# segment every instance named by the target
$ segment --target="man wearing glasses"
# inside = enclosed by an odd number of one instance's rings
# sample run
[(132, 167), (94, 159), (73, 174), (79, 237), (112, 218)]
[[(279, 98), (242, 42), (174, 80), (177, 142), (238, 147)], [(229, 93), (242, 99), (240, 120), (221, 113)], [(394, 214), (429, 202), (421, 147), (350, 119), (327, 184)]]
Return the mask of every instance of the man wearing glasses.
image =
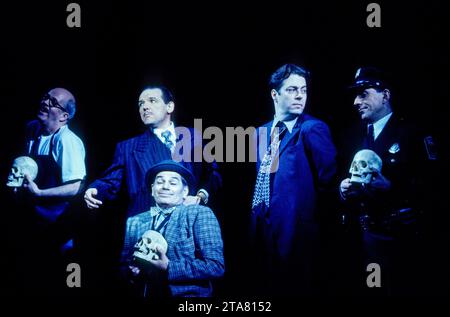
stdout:
[[(45, 278), (45, 272), (49, 272), (51, 280), (55, 273), (50, 267), (65, 275), (65, 267), (52, 267), (62, 259), (61, 255), (72, 248), (72, 241), (69, 236), (61, 233), (61, 224), (66, 223), (67, 211), (70, 201), (80, 190), (86, 175), (85, 160), (85, 149), (82, 140), (68, 128), (68, 122), (73, 118), (76, 111), (75, 97), (67, 90), (63, 88), (55, 88), (48, 92), (41, 101), (37, 119), (27, 124), (27, 155), (33, 158), (38, 163), (38, 175), (34, 181), (27, 175), (25, 175), (24, 189), (31, 197), (32, 212), (24, 221), (29, 224), (35, 239), (37, 252), (44, 271), (37, 274)], [(51, 289), (50, 283), (45, 282), (46, 288)], [(60, 279), (61, 286), (65, 286), (65, 281)]]
[[(27, 127), (28, 136), (27, 145), (28, 154), (38, 162), (39, 171), (35, 182), (28, 178), (25, 186), (31, 194), (35, 196), (39, 202), (36, 207), (36, 211), (46, 220), (52, 222), (63, 213), (68, 204), (66, 199), (77, 194), (86, 175), (85, 162), (85, 151), (83, 143), (80, 138), (71, 131), (68, 126), (69, 120), (73, 118), (76, 110), (75, 98), (69, 91), (63, 88), (56, 88), (49, 91), (42, 99), (36, 121), (29, 123)], [(46, 198), (53, 200), (51, 204), (45, 202)]]
[(252, 204), (251, 224), (252, 236), (256, 254), (253, 270), (256, 274), (256, 290), (264, 295), (290, 296), (297, 295), (311, 295), (320, 290), (319, 282), (321, 278), (320, 260), (321, 242), (321, 221), (324, 216), (326, 198), (331, 197), (332, 187), (335, 181), (336, 163), (336, 150), (331, 137), (330, 131), (326, 123), (305, 113), (309, 72), (295, 64), (285, 64), (276, 70), (270, 78), (269, 86), (275, 114), (273, 120), (258, 129), (257, 140), (258, 147), (269, 144), (263, 157), (258, 157), (256, 182)]

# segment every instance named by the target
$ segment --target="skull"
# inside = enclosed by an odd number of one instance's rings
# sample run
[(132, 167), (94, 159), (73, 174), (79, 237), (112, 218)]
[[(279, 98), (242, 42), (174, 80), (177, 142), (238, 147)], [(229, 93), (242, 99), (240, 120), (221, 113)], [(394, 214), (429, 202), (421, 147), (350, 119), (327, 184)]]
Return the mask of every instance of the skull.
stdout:
[(134, 246), (135, 250), (133, 254), (134, 257), (147, 261), (152, 260), (158, 260), (159, 258), (156, 252), (156, 246), (160, 246), (160, 248), (165, 252), (163, 253), (167, 252), (167, 248), (168, 246), (167, 242), (164, 238), (159, 232), (152, 230), (147, 230), (143, 235), (139, 241)]
[(350, 181), (352, 182), (368, 184), (371, 180), (373, 171), (381, 172), (382, 165), (382, 161), (380, 157), (373, 151), (368, 149), (363, 149), (356, 153), (352, 162), (349, 172), (352, 175)]
[(12, 166), (11, 170), (8, 176), (8, 181), (6, 185), (9, 187), (21, 187), (23, 184), (25, 174), (28, 174), (33, 181), (36, 177), (38, 172), (38, 166), (36, 162), (31, 158), (27, 156), (20, 156), (15, 159)]

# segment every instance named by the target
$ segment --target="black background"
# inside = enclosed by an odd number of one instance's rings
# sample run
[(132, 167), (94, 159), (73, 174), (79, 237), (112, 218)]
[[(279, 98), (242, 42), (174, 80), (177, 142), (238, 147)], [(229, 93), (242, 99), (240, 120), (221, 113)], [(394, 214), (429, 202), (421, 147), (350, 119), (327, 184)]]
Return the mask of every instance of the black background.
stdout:
[[(77, 1), (81, 6), (81, 28), (67, 28), (66, 23), (68, 2), (31, 1), (2, 5), (2, 51), (1, 74), (3, 78), (1, 176), (5, 180), (12, 159), (22, 150), (24, 124), (35, 117), (40, 97), (52, 87), (66, 87), (77, 97), (77, 114), (70, 126), (84, 141), (87, 153), (88, 182), (94, 180), (111, 162), (115, 144), (142, 131), (137, 109), (137, 98), (143, 86), (152, 81), (163, 82), (174, 91), (176, 102), (176, 124), (192, 126), (194, 117), (203, 119), (203, 126), (234, 127), (258, 126), (272, 119), (273, 109), (267, 85), (268, 76), (282, 64), (290, 62), (302, 65), (312, 72), (312, 82), (308, 97), (307, 111), (328, 122), (337, 141), (343, 130), (358, 119), (345, 88), (351, 82), (356, 68), (362, 65), (374, 65), (391, 71), (395, 85), (394, 107), (433, 135), (441, 150), (441, 160), (447, 162), (446, 148), (448, 93), (448, 35), (447, 29), (448, 14), (443, 1), (427, 1), (412, 3), (406, 1), (380, 2), (382, 28), (368, 28), (366, 22), (368, 1), (275, 1), (263, 4), (225, 1), (201, 3), (196, 1), (132, 1), (110, 2)], [(239, 266), (248, 259), (239, 242), (245, 239), (255, 167), (250, 163), (222, 163), (221, 167), (224, 183), (217, 210), (223, 229), (228, 272), (221, 291), (226, 295), (239, 295), (243, 277)], [(429, 202), (441, 209), (447, 206), (446, 202)], [(5, 212), (18, 212), (5, 205)]]

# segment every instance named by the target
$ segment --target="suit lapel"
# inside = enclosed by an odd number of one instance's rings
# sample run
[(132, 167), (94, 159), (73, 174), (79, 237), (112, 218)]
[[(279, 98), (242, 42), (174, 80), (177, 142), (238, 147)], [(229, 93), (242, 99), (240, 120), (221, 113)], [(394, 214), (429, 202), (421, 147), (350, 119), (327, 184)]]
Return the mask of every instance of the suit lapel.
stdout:
[(394, 134), (393, 131), (394, 130), (396, 125), (394, 115), (392, 115), (381, 132), (378, 136), (374, 144), (376, 154), (377, 153), (381, 156), (383, 155), (387, 148), (391, 146), (396, 141), (391, 139)]
[(284, 150), (285, 150), (287, 146), (291, 141), (294, 136), (298, 135), (299, 131), (300, 133), (302, 123), (304, 119), (304, 115), (302, 115), (298, 117), (297, 121), (294, 126), (291, 133), (290, 134), (288, 130), (287, 133), (288, 134), (284, 136), (280, 145), (279, 151), (279, 155), (281, 155)]
[(180, 205), (173, 211), (169, 221), (168, 220), (167, 226), (165, 230), (164, 237), (170, 246), (170, 242), (176, 241), (176, 237), (179, 235), (179, 227), (180, 223), (181, 223), (179, 219), (182, 212), (184, 212), (184, 206)]
[[(258, 128), (257, 135), (257, 139), (256, 146), (258, 161), (261, 159), (262, 161), (262, 157), (260, 157), (261, 153), (263, 156), (267, 151), (270, 145), (271, 139), (270, 141), (271, 135), (271, 128), (273, 124), (273, 121), (271, 121)], [(265, 148), (260, 150), (260, 146), (265, 146)], [(263, 143), (263, 139), (265, 136), (265, 144)], [(263, 133), (264, 129), (266, 129), (265, 134)], [(263, 152), (260, 151), (262, 150)]]
[(137, 140), (136, 146), (133, 153), (138, 166), (141, 170), (142, 174), (140, 175), (144, 175), (152, 165), (164, 159), (171, 159), (170, 153), (166, 146), (149, 130), (147, 129)]
[[(266, 149), (264, 150), (267, 150), (270, 144), (271, 128), (273, 124), (273, 121), (271, 121), (267, 123), (258, 128), (257, 135), (257, 145), (259, 150), (259, 146), (263, 145), (265, 145), (261, 143), (264, 136), (266, 139)], [(266, 134), (263, 133), (263, 129), (266, 129)]]

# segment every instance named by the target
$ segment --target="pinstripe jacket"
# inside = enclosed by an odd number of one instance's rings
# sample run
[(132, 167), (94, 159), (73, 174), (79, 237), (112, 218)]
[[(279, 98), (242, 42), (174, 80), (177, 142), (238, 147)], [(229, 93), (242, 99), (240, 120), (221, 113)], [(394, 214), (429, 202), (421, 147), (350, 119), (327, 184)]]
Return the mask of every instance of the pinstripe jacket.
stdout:
[(170, 152), (164, 144), (148, 129), (144, 133), (138, 136), (118, 143), (115, 152), (113, 162), (109, 168), (103, 173), (102, 177), (90, 184), (88, 188), (97, 188), (98, 192), (98, 199), (103, 200), (112, 200), (116, 198), (120, 191), (123, 181), (128, 193), (129, 199), (128, 213), (130, 216), (148, 209), (152, 202), (152, 198), (145, 184), (145, 175), (149, 168), (160, 161), (171, 158)]
[[(144, 133), (138, 136), (118, 143), (116, 148), (112, 165), (103, 173), (102, 177), (96, 180), (87, 187), (90, 188), (97, 188), (98, 192), (98, 199), (103, 200), (112, 200), (117, 197), (123, 183), (128, 194), (129, 202), (127, 213), (128, 217), (133, 216), (141, 212), (148, 210), (153, 204), (153, 199), (150, 194), (147, 184), (145, 184), (145, 176), (150, 167), (163, 160), (172, 159), (171, 153), (165, 145), (148, 128)], [(191, 162), (179, 162), (191, 171), (199, 182), (199, 186), (205, 189), (212, 194), (217, 191), (221, 184), (221, 177), (218, 172), (218, 168), (215, 162), (211, 163), (201, 162), (197, 163)], [(196, 147), (202, 145), (194, 142), (201, 142), (201, 136), (194, 138), (195, 131), (190, 127), (191, 137), (191, 150), (192, 154)]]
[[(186, 206), (180, 205), (173, 211), (163, 235), (168, 243), (167, 256), (169, 260), (167, 279), (172, 297), (207, 297), (212, 295), (212, 289), (211, 280), (222, 277), (224, 273), (223, 243), (219, 224), (212, 210), (208, 207), (197, 205)], [(126, 234), (121, 259), (122, 272), (126, 272), (133, 259), (134, 246), (144, 233), (146, 231), (151, 229), (152, 217), (149, 210), (127, 219)]]

